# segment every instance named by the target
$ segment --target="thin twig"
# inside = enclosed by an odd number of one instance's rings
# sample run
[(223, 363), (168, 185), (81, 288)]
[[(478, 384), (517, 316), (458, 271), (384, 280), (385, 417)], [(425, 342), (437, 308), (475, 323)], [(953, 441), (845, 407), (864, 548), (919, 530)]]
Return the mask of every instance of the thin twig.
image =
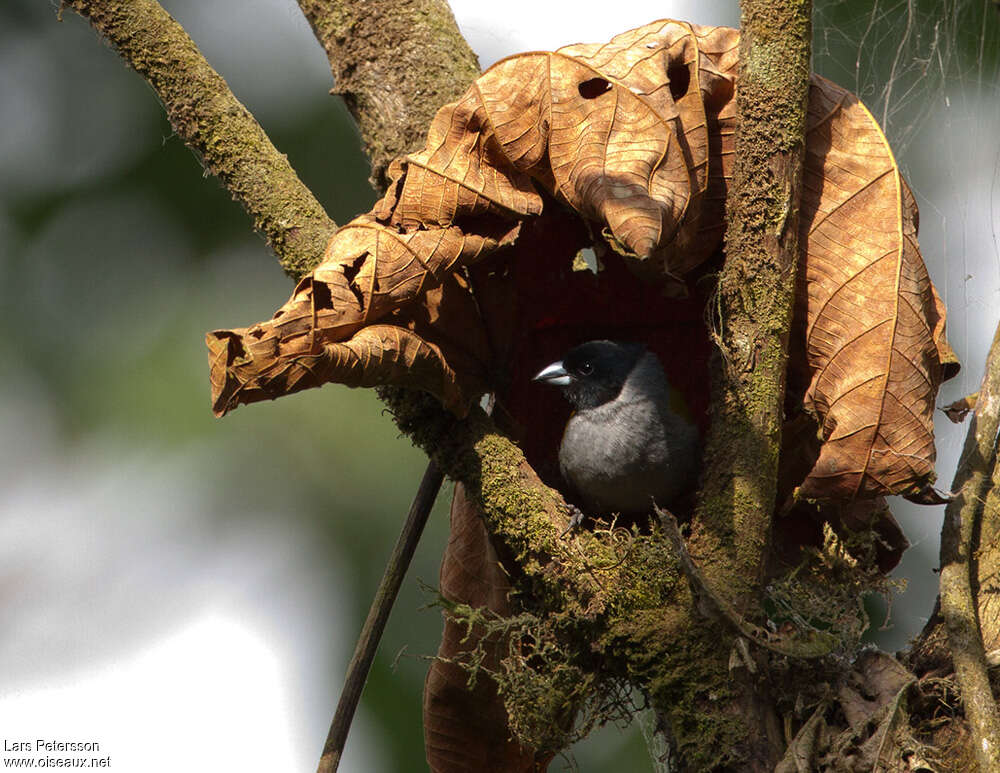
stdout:
[(666, 536), (670, 542), (695, 595), (703, 604), (702, 612), (716, 615), (727, 622), (741, 635), (770, 651), (789, 657), (809, 659), (822, 657), (830, 653), (836, 645), (836, 637), (829, 633), (813, 629), (795, 630), (787, 635), (772, 633), (754, 624), (740, 613), (724, 595), (713, 590), (701, 569), (695, 562), (688, 551), (674, 515), (667, 510), (656, 507), (655, 511)]
[(975, 539), (979, 531), (978, 524), (983, 515), (983, 504), (991, 484), (991, 474), (997, 463), (997, 436), (1000, 429), (1000, 327), (998, 327), (987, 360), (982, 386), (952, 487), (957, 496), (946, 507), (941, 540), (940, 611), (946, 627), (957, 679), (961, 687), (965, 711), (973, 737), (973, 746), (981, 771), (1000, 771), (1000, 714), (990, 686), (985, 652), (978, 615), (976, 594), (973, 590)]
[(443, 475), (434, 462), (429, 461), (402, 530), (391, 555), (360, 635), (350, 663), (341, 696), (327, 738), (317, 773), (333, 773), (337, 770), (356, 709), (391, 610), (443, 480)]

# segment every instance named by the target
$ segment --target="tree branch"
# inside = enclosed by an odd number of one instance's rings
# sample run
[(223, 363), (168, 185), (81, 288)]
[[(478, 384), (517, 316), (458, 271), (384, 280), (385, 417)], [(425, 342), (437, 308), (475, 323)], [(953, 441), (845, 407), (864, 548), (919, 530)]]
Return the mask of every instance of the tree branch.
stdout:
[(691, 544), (716, 587), (728, 588), (739, 609), (756, 612), (776, 493), (788, 342), (799, 253), (798, 208), (805, 143), (805, 124), (810, 72), (811, 2), (742, 0), (740, 67), (736, 98), (740, 122), (736, 136), (735, 165), (727, 199), (726, 261), (719, 278), (715, 337), (720, 353), (713, 377), (712, 420), (705, 456), (708, 466)]
[[(300, 8), (326, 52), (336, 84), (330, 93), (340, 94), (357, 123), (372, 166), (371, 184), (380, 192), (387, 188), (389, 163), (423, 144), (433, 116), (444, 103), (458, 99), (479, 72), (477, 58), (461, 35), (445, 0), (376, 0), (370, 3), (357, 0), (299, 0)], [(380, 621), (383, 627), (396, 597), (380, 586), (348, 671), (344, 687), (319, 766), (320, 771), (336, 771), (351, 721), (381, 635), (381, 626), (369, 631), (369, 622)], [(408, 519), (386, 570), (386, 577), (401, 582), (422, 530), (411, 528)], [(423, 480), (437, 479), (433, 494), (427, 495), (426, 508), (428, 512), (440, 487), (441, 475), (433, 460), (429, 462)]]
[(248, 110), (237, 100), (221, 76), (207, 62), (186, 32), (155, 0), (64, 0), (60, 9), (68, 7), (82, 16), (113, 46), (127, 64), (146, 79), (159, 98), (175, 131), (197, 156), (208, 171), (217, 176), (232, 195), (243, 206), (287, 273), (296, 277), (306, 274), (319, 260), (336, 226), (307, 187), (301, 182), (283, 154), (277, 150)]
[[(336, 226), (247, 110), (230, 91), (223, 78), (212, 69), (185, 31), (153, 0), (67, 0), (62, 4), (83, 16), (117, 50), (125, 62), (145, 78), (157, 94), (175, 131), (245, 208), (287, 272), (297, 279), (317, 265)], [(340, 89), (359, 124), (373, 160), (377, 187), (385, 188), (388, 161), (421, 143), (435, 111), (446, 101), (458, 97), (479, 72), (475, 56), (461, 37), (447, 4), (441, 0), (412, 3), (395, 1), (374, 3), (303, 0), (300, 5), (327, 51)], [(396, 593), (420, 535), (422, 523), (412, 512), (396, 547), (350, 667), (345, 688), (321, 762), (321, 769), (336, 769), (353, 713)], [(440, 485), (440, 474), (431, 462), (424, 481), (434, 481), (433, 492), (422, 486), (421, 518), (425, 519)]]
[[(679, 564), (662, 534), (650, 540), (651, 564), (629, 584), (615, 579), (635, 568), (636, 555), (624, 561), (621, 546), (601, 543), (591, 532), (581, 531), (575, 535), (576, 544), (559, 536), (567, 522), (567, 509), (559, 493), (543, 484), (517, 445), (497, 429), (492, 420), (476, 407), (466, 419), (458, 419), (430, 395), (394, 387), (379, 387), (379, 395), (388, 406), (399, 428), (430, 455), (448, 477), (460, 482), (481, 507), (483, 515), (502, 552), (513, 557), (522, 576), (519, 586), (530, 589), (535, 603), (542, 599), (547, 613), (576, 615), (592, 625), (596, 615), (607, 615), (612, 627), (620, 615), (622, 621), (633, 624), (638, 604), (645, 598), (670, 606), (677, 579), (682, 576)], [(606, 566), (601, 579), (595, 579), (594, 565)], [(660, 643), (669, 648), (671, 637), (666, 635)]]
[[(718, 279), (714, 338), (719, 350), (712, 371), (711, 424), (704, 457), (707, 465), (689, 542), (714, 596), (729, 599), (736, 614), (758, 620), (763, 612), (761, 593), (776, 494), (788, 346), (799, 252), (798, 216), (810, 75), (811, 2), (795, 0), (741, 0), (740, 70), (735, 94), (739, 121), (735, 141), (735, 164), (726, 202), (726, 261)], [(746, 771), (772, 770), (783, 749), (767, 682), (754, 679), (751, 664), (733, 674), (728, 701), (706, 700), (703, 684), (695, 680), (684, 689), (704, 715), (717, 715), (721, 727), (726, 716), (739, 717), (743, 727), (736, 751)], [(720, 679), (729, 669), (721, 655), (713, 667)]]
[[(719, 627), (699, 616), (677, 552), (662, 530), (617, 542), (599, 533), (579, 531), (569, 540), (558, 538), (567, 521), (563, 499), (539, 480), (516, 444), (496, 429), (491, 420), (476, 408), (463, 421), (444, 411), (434, 397), (394, 387), (378, 389), (401, 430), (426, 451), (449, 477), (464, 484), (471, 499), (478, 503), (496, 547), (520, 592), (518, 600), (539, 616), (539, 626), (554, 620), (568, 640), (588, 643), (584, 648), (562, 654), (567, 664), (590, 676), (602, 676), (628, 674), (628, 683), (645, 692), (656, 710), (670, 719), (671, 735), (684, 762), (693, 770), (718, 770), (741, 759), (749, 762), (746, 770), (765, 770), (769, 759), (748, 759), (747, 718), (734, 715), (726, 699), (733, 693), (729, 648), (720, 644)], [(820, 655), (812, 638), (783, 641), (778, 645), (791, 654)], [(549, 695), (552, 705), (573, 705), (579, 695)]]
[(1000, 714), (990, 686), (974, 582), (978, 536), (986, 498), (992, 486), (991, 476), (997, 466), (997, 436), (1000, 429), (1000, 327), (998, 327), (987, 361), (981, 389), (952, 488), (958, 494), (946, 507), (941, 540), (940, 610), (947, 630), (956, 674), (961, 688), (966, 713), (974, 739), (973, 746), (982, 771), (1000, 770)]
[(433, 116), (443, 104), (458, 99), (479, 73), (477, 58), (460, 33), (446, 0), (298, 0), (299, 5), (326, 51), (335, 83), (331, 93), (340, 94), (357, 122), (372, 165), (372, 185), (383, 191), (389, 183), (387, 171), (392, 160), (421, 146)]

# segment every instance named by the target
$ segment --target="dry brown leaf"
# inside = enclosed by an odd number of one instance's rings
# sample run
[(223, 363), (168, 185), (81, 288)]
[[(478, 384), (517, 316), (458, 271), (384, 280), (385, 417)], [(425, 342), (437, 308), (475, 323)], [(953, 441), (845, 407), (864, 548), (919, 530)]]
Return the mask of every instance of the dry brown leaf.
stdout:
[[(432, 661), (425, 683), (423, 708), (425, 746), (429, 767), (436, 773), (463, 773), (470, 771), (505, 773), (528, 773), (545, 768), (549, 759), (519, 745), (511, 739), (503, 700), (497, 693), (496, 684), (483, 671), (479, 671), (474, 689), (468, 688), (469, 674), (455, 662), (480, 645), (488, 649), (485, 668), (495, 670), (499, 667), (502, 641), (482, 641), (482, 632), (473, 630), (469, 636), (464, 626), (446, 617), (438, 658)], [(473, 503), (466, 497), (462, 485), (457, 484), (452, 504), (450, 537), (441, 566), (441, 593), (450, 601), (467, 604), (474, 608), (485, 608), (499, 615), (510, 615), (509, 582), (489, 541), (483, 521)]]
[[(559, 431), (550, 417), (538, 423), (519, 383), (555, 341), (603, 336), (643, 338), (661, 355), (670, 376), (702, 360), (701, 336), (667, 339), (662, 333), (680, 328), (659, 303), (623, 310), (625, 325), (613, 308), (642, 298), (615, 267), (626, 265), (658, 292), (698, 270), (717, 250), (724, 230), (723, 210), (733, 151), (738, 32), (660, 20), (598, 45), (573, 45), (552, 53), (528, 53), (503, 60), (482, 75), (459, 102), (443, 107), (431, 125), (425, 149), (394, 163), (392, 187), (370, 213), (353, 220), (332, 239), (324, 261), (271, 320), (249, 329), (209, 333), (215, 412), (333, 380), (356, 385), (395, 383), (430, 390), (460, 415), (482, 391), (493, 391), (525, 436), (526, 449)], [(789, 368), (791, 392), (817, 420), (823, 442), (811, 470), (798, 479), (801, 497), (838, 501), (920, 491), (932, 480), (934, 455), (931, 415), (937, 387), (956, 367), (944, 337), (944, 309), (928, 277), (916, 244), (916, 207), (878, 125), (853, 95), (816, 76), (810, 94), (805, 190), (801, 207), (802, 260), (796, 327)], [(576, 250), (591, 241), (608, 267), (597, 276), (573, 276), (569, 268)], [(562, 222), (560, 203), (569, 205), (591, 230), (583, 238)], [(703, 380), (678, 386), (695, 403), (705, 404)], [(449, 298), (453, 312), (444, 315), (438, 307)], [(593, 302), (603, 292), (609, 303)]]
[(959, 399), (949, 404), (941, 409), (952, 423), (962, 423), (969, 413), (974, 410), (978, 401), (978, 391)]
[(944, 340), (944, 309), (931, 284), (916, 243), (916, 207), (885, 138), (871, 115), (854, 95), (819, 76), (813, 76), (807, 122), (807, 153), (801, 209), (801, 239), (805, 248), (798, 298), (800, 321), (804, 320), (805, 360), (792, 365), (807, 369), (806, 409), (818, 417), (823, 441), (818, 460), (798, 491), (805, 498), (844, 500), (894, 494), (916, 494), (933, 479), (934, 453), (932, 412), (939, 384), (945, 375), (944, 364), (954, 357)]
[[(454, 263), (462, 258), (473, 264), (480, 255), (498, 249), (511, 234), (495, 239), (478, 235), (466, 236), (456, 227), (399, 234), (362, 215), (337, 232), (327, 249), (327, 260), (299, 282), (290, 300), (270, 320), (246, 329), (212, 331), (206, 337), (210, 355), (214, 410), (219, 416), (239, 404), (268, 399), (335, 381), (354, 387), (400, 382), (431, 392), (458, 412), (467, 407), (452, 360), (464, 365), (462, 376), (472, 389), (485, 387), (481, 370), (487, 358), (483, 325), (462, 275), (453, 273)], [(424, 328), (461, 331), (455, 340), (472, 350), (464, 356), (451, 347), (426, 340), (411, 328), (421, 316), (428, 321)], [(419, 299), (421, 306), (404, 319), (385, 319), (399, 308)], [(464, 306), (463, 313), (448, 313), (454, 305)], [(449, 317), (447, 325), (439, 323), (443, 315)], [(514, 234), (519, 229), (516, 220), (511, 225)]]

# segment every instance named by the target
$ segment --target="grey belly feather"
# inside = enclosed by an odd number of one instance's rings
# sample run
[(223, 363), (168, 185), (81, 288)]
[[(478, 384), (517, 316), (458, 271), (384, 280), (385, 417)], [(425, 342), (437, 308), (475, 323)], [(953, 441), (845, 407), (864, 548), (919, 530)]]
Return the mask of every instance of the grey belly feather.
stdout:
[(580, 498), (586, 510), (593, 515), (651, 513), (653, 502), (666, 508), (676, 496), (694, 485), (698, 467), (698, 433), (695, 427), (678, 416), (661, 410), (656, 400), (639, 398), (624, 391), (618, 400), (575, 414), (569, 421), (560, 447), (559, 460), (563, 476)]

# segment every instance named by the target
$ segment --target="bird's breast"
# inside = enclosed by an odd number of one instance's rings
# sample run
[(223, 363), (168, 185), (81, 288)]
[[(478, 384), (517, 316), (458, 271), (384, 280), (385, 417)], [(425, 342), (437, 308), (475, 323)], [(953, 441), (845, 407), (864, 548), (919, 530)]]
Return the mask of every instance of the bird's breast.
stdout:
[(650, 512), (653, 500), (664, 506), (688, 485), (695, 462), (693, 457), (697, 442), (696, 431), (679, 418), (673, 427), (653, 402), (638, 401), (625, 404), (612, 403), (575, 413), (567, 424), (559, 452), (560, 468), (565, 479), (592, 514), (609, 514), (613, 512), (629, 514)]

